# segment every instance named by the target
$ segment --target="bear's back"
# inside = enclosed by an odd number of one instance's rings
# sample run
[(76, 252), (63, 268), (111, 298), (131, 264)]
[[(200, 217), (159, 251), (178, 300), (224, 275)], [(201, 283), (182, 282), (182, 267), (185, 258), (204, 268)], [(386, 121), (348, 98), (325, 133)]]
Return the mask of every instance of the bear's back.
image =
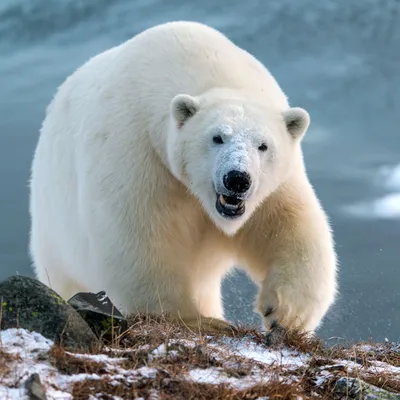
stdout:
[[(268, 101), (270, 96), (273, 103), (280, 103), (281, 107), (286, 107), (286, 98), (278, 84), (266, 68), (254, 57), (236, 45), (224, 35), (215, 29), (197, 22), (178, 21), (164, 24), (148, 29), (125, 43), (120, 55), (125, 54), (129, 63), (138, 62), (142, 65), (135, 69), (137, 80), (150, 85), (157, 96), (160, 92), (165, 94), (168, 105), (171, 98), (180, 93), (184, 93), (195, 96), (218, 87), (244, 91), (262, 96)], [(143, 86), (146, 91), (149, 87)]]
[[(175, 95), (183, 93), (195, 96), (216, 88), (224, 88), (247, 92), (252, 100), (259, 100), (265, 103), (267, 107), (271, 106), (283, 109), (287, 107), (287, 99), (276, 81), (265, 67), (254, 57), (234, 44), (224, 35), (211, 27), (195, 22), (180, 21), (163, 24), (148, 29), (122, 44), (106, 51), (92, 58), (74, 73), (66, 82), (60, 90), (68, 91), (72, 104), (77, 98), (81, 108), (85, 106), (85, 97), (99, 118), (99, 109), (104, 106), (109, 109), (132, 106), (143, 117), (156, 123), (163, 121), (168, 116), (170, 102)], [(93, 102), (98, 103), (93, 107)]]

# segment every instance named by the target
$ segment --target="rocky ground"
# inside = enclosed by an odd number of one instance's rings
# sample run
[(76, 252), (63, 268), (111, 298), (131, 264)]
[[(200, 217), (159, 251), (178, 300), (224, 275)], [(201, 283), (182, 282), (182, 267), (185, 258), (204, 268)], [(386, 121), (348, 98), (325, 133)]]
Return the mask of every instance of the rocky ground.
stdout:
[(192, 331), (161, 318), (139, 316), (127, 321), (114, 309), (104, 293), (80, 295), (66, 302), (50, 289), (29, 278), (14, 277), (0, 283), (1, 326), (0, 339), (0, 399), (246, 399), (400, 399), (400, 345), (392, 343), (359, 343), (355, 345), (327, 347), (318, 339), (308, 339), (295, 332), (280, 332), (274, 336), (263, 334), (255, 329), (239, 328), (237, 332), (221, 335), (208, 335)]

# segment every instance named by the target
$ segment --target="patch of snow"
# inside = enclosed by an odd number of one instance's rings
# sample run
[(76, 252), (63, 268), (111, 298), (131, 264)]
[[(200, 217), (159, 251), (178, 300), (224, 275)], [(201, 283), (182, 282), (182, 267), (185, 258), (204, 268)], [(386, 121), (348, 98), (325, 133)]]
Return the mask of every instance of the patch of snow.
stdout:
[(161, 345), (152, 351), (152, 354), (156, 356), (162, 356), (166, 354), (166, 351), (165, 344), (161, 344)]
[(19, 400), (17, 399), (24, 400), (28, 400), (24, 390), (15, 388), (10, 388), (3, 386), (0, 383), (0, 398), (6, 400)]
[(151, 391), (148, 398), (150, 400), (158, 400), (159, 398), (158, 393), (157, 391), (153, 389), (152, 391), (151, 389)]
[(123, 349), (119, 349), (107, 347), (104, 347), (104, 351), (107, 353), (111, 353), (116, 354), (120, 353), (124, 354), (131, 353), (135, 353), (139, 351), (146, 351), (150, 350), (150, 345), (147, 344), (136, 347), (135, 349), (128, 349), (130, 348)]
[(35, 332), (30, 332), (24, 329), (19, 329), (14, 328), (6, 330), (0, 332), (0, 345), (4, 348), (11, 354), (17, 354), (23, 356), (29, 353), (36, 353), (40, 351), (49, 351), (53, 344), (51, 340), (45, 338), (41, 335)]
[[(349, 371), (357, 371), (361, 370), (366, 373), (369, 373), (373, 375), (377, 373), (384, 373), (388, 375), (386, 376), (392, 375), (396, 377), (400, 377), (400, 367), (396, 367), (386, 363), (379, 361), (370, 361), (370, 366), (366, 367), (352, 361), (348, 360), (334, 360), (337, 364), (326, 366), (330, 368), (336, 366), (343, 366)], [(325, 367), (319, 367), (322, 369)]]
[(372, 366), (367, 369), (369, 370), (376, 373), (383, 372), (391, 374), (394, 374), (399, 377), (399, 381), (400, 379), (400, 367), (396, 367), (385, 363), (380, 361), (374, 361)]
[(106, 291), (105, 293), (103, 290), (102, 294), (101, 294), (96, 298), (101, 302), (103, 302), (107, 297)]
[(199, 369), (194, 369), (189, 372), (189, 375), (192, 380), (198, 383), (202, 383), (217, 384), (225, 382), (229, 379), (226, 377), (221, 376), (221, 372), (215, 368), (202, 369), (198, 368)]
[(170, 350), (168, 353), (169, 355), (173, 357), (177, 357), (179, 353), (178, 352), (177, 350)]
[(194, 348), (197, 344), (197, 340), (196, 339), (192, 340), (182, 339), (173, 339), (168, 341), (170, 342), (168, 343), (173, 344), (180, 345), (184, 346), (188, 348)]
[(140, 375), (146, 378), (152, 378), (154, 379), (156, 377), (157, 371), (155, 368), (146, 367), (142, 367), (137, 370), (137, 371)]
[(80, 354), (68, 352), (65, 353), (68, 354), (76, 358), (85, 359), (85, 360), (89, 360), (100, 363), (106, 363), (111, 364), (113, 363), (118, 364), (127, 359), (123, 357), (116, 358), (118, 357), (108, 357), (107, 355), (101, 354), (96, 355), (86, 354)]
[[(42, 353), (48, 353), (51, 349), (54, 343), (37, 333), (28, 331), (24, 329), (10, 329), (0, 332), (0, 345), (5, 352), (19, 357), (13, 363), (10, 374), (0, 377), (0, 400), (25, 400), (26, 397), (24, 385), (26, 380), (34, 373), (38, 373), (47, 395), (48, 399), (67, 400), (73, 400), (70, 392), (74, 383), (89, 380), (99, 380), (104, 378), (96, 374), (83, 373), (71, 375), (63, 375), (46, 360), (38, 361), (37, 356)], [(92, 360), (104, 364), (109, 376), (115, 384), (120, 384), (117, 380), (131, 382), (137, 381), (139, 377), (149, 378), (151, 379), (155, 378), (157, 372), (156, 368), (142, 367), (135, 370), (124, 370), (118, 366), (126, 358), (115, 358), (104, 355), (75, 354), (69, 352), (68, 354), (76, 358)]]
[(229, 346), (229, 351), (233, 354), (269, 365), (274, 363), (278, 365), (283, 365), (290, 368), (291, 367), (297, 368), (306, 364), (309, 359), (308, 355), (297, 352), (284, 349), (280, 351), (263, 348), (259, 345), (242, 339), (227, 339), (223, 341)]
[(359, 344), (361, 345), (357, 345), (357, 349), (358, 349), (363, 352), (370, 352), (375, 350), (371, 345), (365, 344)]
[(264, 373), (255, 375), (251, 374), (241, 378), (229, 377), (219, 368), (210, 367), (206, 369), (197, 368), (190, 371), (188, 375), (190, 380), (197, 383), (210, 384), (216, 385), (221, 384), (227, 384), (237, 389), (247, 389), (255, 385), (265, 383), (271, 380), (271, 375)]
[(329, 379), (333, 377), (332, 373), (322, 370), (319, 374), (314, 380), (314, 382), (315, 386), (319, 387), (323, 387), (324, 385)]

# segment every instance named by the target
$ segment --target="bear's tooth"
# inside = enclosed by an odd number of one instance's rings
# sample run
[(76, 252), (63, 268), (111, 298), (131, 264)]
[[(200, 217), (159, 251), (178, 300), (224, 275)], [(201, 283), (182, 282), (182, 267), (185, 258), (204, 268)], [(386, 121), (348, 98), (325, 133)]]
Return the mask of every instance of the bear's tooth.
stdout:
[(220, 202), (222, 205), (226, 205), (226, 203), (225, 199), (223, 195), (220, 195), (220, 199), (219, 197)]

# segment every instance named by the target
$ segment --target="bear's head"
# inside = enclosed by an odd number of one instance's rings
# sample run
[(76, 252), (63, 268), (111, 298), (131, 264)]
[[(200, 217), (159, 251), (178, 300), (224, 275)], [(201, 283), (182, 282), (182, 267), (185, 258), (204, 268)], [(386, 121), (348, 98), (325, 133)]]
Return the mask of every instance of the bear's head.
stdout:
[(206, 96), (194, 97), (183, 93), (173, 98), (170, 108), (171, 115), (167, 149), (168, 162), (172, 173), (199, 199), (207, 213), (217, 226), (228, 235), (234, 235), (249, 218), (260, 204), (285, 181), (291, 172), (302, 161), (300, 142), (310, 123), (309, 114), (302, 108), (289, 108), (283, 112), (269, 109), (257, 102), (244, 101), (239, 98), (210, 98)]

